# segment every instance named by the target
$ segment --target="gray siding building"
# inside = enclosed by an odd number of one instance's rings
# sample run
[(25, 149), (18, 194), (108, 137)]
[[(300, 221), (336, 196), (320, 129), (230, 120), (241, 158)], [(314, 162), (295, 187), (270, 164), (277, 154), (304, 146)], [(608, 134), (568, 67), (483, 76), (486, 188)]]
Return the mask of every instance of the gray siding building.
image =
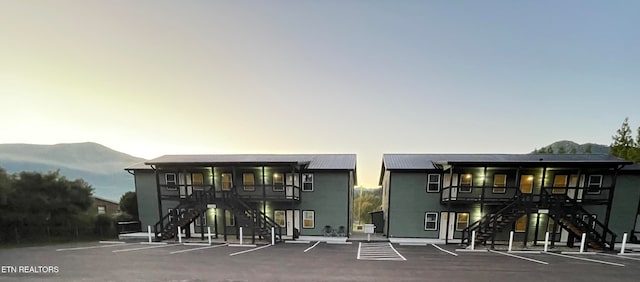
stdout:
[(270, 239), (272, 228), (276, 230), (276, 239), (290, 238), (296, 235), (324, 235), (327, 231), (348, 237), (351, 223), (353, 188), (356, 184), (356, 156), (352, 154), (308, 154), (256, 155), (166, 155), (126, 169), (134, 175), (137, 195), (140, 221), (144, 229), (151, 225), (158, 239), (175, 238), (179, 225), (186, 236), (204, 237), (210, 227), (214, 236), (222, 236), (226, 240), (229, 235), (237, 237), (241, 226), (245, 236), (250, 236), (254, 239)]

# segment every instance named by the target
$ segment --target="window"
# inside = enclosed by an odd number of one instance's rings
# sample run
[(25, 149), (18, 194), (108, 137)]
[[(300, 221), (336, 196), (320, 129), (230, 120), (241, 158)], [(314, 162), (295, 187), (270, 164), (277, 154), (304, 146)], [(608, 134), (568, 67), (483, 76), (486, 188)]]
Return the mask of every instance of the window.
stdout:
[(246, 191), (255, 191), (255, 177), (254, 173), (243, 173), (243, 190)]
[(282, 174), (280, 173), (274, 173), (273, 176), (273, 191), (284, 191), (284, 178)]
[(303, 173), (302, 176), (303, 182), (302, 191), (312, 191), (314, 190), (313, 185), (313, 174), (311, 173)]
[[(596, 225), (597, 214), (592, 214), (591, 217), (592, 221), (591, 222), (591, 228), (594, 229), (595, 229)], [(589, 215), (587, 214), (583, 214), (582, 216), (582, 220), (587, 224), (589, 224)]]
[(461, 231), (468, 227), (469, 221), (469, 213), (459, 213), (457, 214), (456, 225), (456, 231)]
[(472, 174), (462, 174), (461, 177), (460, 181), (459, 192), (467, 193), (471, 192), (472, 188)]
[(527, 223), (527, 217), (528, 216), (524, 215), (517, 219), (517, 220), (515, 224), (515, 232), (524, 232), (526, 231)]
[(192, 181), (193, 189), (196, 190), (203, 190), (204, 186), (203, 188), (204, 181), (203, 178), (203, 174), (199, 173), (193, 173), (191, 177), (192, 177)]
[(439, 213), (427, 212), (425, 214), (425, 221), (424, 230), (427, 231), (433, 231), (437, 230), (438, 214)]
[(600, 194), (600, 188), (602, 185), (602, 175), (590, 175), (588, 180), (587, 193), (592, 194)]
[(173, 219), (174, 213), (173, 215), (174, 209), (168, 209), (168, 221), (171, 222), (173, 221)]
[(506, 174), (496, 174), (494, 175), (493, 188), (493, 193), (505, 193), (506, 191), (506, 178), (507, 178)]
[(568, 175), (555, 175), (554, 178), (552, 193), (557, 194), (562, 194), (566, 193), (566, 189), (565, 188), (567, 187)]
[(177, 186), (176, 185), (177, 183), (176, 178), (176, 174), (174, 173), (166, 173), (165, 176), (165, 181), (167, 186), (166, 186), (168, 190), (177, 190)]
[(274, 213), (274, 220), (276, 223), (282, 227), (286, 226), (285, 215), (285, 211), (283, 210), (275, 210)]
[(440, 175), (438, 174), (428, 174), (428, 180), (426, 190), (428, 192), (439, 192), (440, 184)]
[(523, 193), (532, 193), (533, 189), (534, 181), (534, 176), (532, 175), (522, 175), (520, 181), (520, 191)]
[(225, 210), (226, 226), (235, 226), (235, 218), (233, 214), (232, 214), (230, 210)]
[(222, 173), (221, 176), (221, 181), (222, 187), (221, 187), (223, 191), (229, 191), (232, 189), (233, 183), (232, 178), (232, 174), (230, 173)]
[(303, 228), (308, 229), (314, 228), (315, 226), (315, 212), (313, 211), (303, 211)]
[(106, 212), (106, 206), (104, 205), (98, 205), (97, 208), (97, 213), (100, 214), (105, 214)]

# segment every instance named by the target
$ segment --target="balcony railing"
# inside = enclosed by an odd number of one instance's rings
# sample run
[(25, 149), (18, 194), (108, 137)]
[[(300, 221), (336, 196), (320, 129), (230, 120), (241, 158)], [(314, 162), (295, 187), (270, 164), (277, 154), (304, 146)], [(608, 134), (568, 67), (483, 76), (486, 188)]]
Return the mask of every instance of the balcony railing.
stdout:
[[(161, 198), (166, 199), (180, 200), (193, 199), (203, 197), (207, 197), (207, 201), (212, 202), (217, 199), (222, 199), (225, 193), (232, 193), (239, 198), (249, 200), (258, 200), (287, 201), (300, 201), (300, 187), (295, 185), (286, 185), (272, 184), (245, 186), (234, 186), (224, 189), (221, 187), (216, 187), (212, 190), (212, 185), (190, 185), (178, 184), (164, 185), (160, 185), (161, 191)], [(197, 193), (196, 197), (190, 196)], [(202, 191), (207, 191), (206, 195)]]
[(543, 190), (549, 194), (564, 195), (579, 202), (586, 202), (595, 204), (602, 203), (606, 203), (611, 194), (612, 187), (600, 187), (596, 188), (580, 187), (550, 187), (534, 188), (530, 191), (522, 191), (520, 187), (513, 186), (501, 187), (463, 186), (449, 186), (441, 189), (441, 201), (446, 202), (450, 201), (455, 202), (475, 202), (496, 203), (507, 202), (511, 200), (519, 190), (524, 195), (532, 195), (531, 200), (535, 202), (540, 201), (540, 196)]

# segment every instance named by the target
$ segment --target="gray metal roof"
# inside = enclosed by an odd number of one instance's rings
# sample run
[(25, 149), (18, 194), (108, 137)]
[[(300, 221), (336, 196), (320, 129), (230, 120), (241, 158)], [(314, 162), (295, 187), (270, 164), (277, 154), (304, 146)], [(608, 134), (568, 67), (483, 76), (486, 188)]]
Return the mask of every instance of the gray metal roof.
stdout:
[(165, 155), (149, 161), (145, 162), (146, 165), (193, 165), (197, 164), (204, 165), (227, 164), (258, 164), (262, 163), (269, 164), (284, 163), (289, 163), (301, 165), (306, 165), (306, 169), (317, 170), (356, 170), (356, 154), (249, 154), (217, 155), (209, 154), (207, 155)]
[(436, 164), (469, 164), (476, 163), (499, 164), (532, 163), (553, 164), (578, 163), (609, 164), (613, 165), (632, 164), (622, 159), (607, 155), (595, 154), (383, 154), (383, 167), (390, 170), (399, 169), (436, 169)]
[(145, 162), (139, 162), (126, 167), (125, 170), (148, 170), (152, 169), (150, 165), (145, 164)]

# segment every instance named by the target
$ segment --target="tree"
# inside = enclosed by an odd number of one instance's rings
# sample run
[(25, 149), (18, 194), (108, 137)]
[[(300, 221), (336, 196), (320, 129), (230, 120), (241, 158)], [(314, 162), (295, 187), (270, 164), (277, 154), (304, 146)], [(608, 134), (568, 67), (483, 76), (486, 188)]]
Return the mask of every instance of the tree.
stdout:
[(584, 151), (585, 154), (591, 154), (592, 152), (592, 145), (590, 144), (588, 144)]
[(138, 219), (138, 215), (137, 196), (135, 192), (127, 192), (121, 197), (120, 202), (120, 210), (125, 213), (131, 216), (133, 220), (134, 219), (136, 220)]
[(577, 152), (577, 151), (576, 147), (572, 147), (569, 152), (571, 154), (576, 154)]
[(566, 150), (564, 146), (561, 146), (558, 150), (558, 154), (566, 154)]
[(633, 160), (638, 149), (633, 139), (632, 132), (629, 126), (627, 116), (623, 122), (620, 129), (617, 130), (616, 135), (612, 136), (613, 141), (610, 147), (611, 149), (610, 154), (614, 156), (622, 158), (628, 160)]

